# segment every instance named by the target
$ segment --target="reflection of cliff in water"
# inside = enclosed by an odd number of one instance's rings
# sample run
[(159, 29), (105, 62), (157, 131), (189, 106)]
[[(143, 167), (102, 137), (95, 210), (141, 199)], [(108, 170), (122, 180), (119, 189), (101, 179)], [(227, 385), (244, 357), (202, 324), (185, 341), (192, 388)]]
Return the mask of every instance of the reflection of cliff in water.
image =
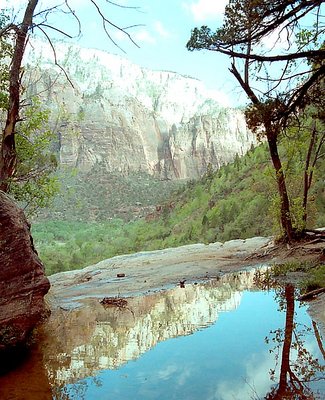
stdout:
[(183, 288), (178, 287), (173, 289), (141, 297), (129, 298), (127, 308), (104, 308), (97, 300), (82, 309), (67, 312), (55, 312), (44, 329), (44, 360), (50, 376), (50, 380), (56, 385), (62, 385), (93, 374), (99, 369), (116, 369), (128, 361), (135, 359), (158, 343), (177, 336), (188, 335), (201, 328), (208, 326), (216, 321), (220, 312), (233, 310), (237, 308), (241, 299), (241, 290), (252, 288), (253, 284), (254, 271), (244, 271), (231, 275), (227, 275), (217, 280), (195, 285), (187, 285)]

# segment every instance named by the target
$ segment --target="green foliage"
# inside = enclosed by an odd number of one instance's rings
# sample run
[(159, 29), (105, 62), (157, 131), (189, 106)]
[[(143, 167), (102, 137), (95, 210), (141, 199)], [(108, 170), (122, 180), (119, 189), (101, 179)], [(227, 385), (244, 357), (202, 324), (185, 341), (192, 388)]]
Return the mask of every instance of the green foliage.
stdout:
[[(8, 106), (8, 101), (9, 79), (9, 64), (11, 57), (13, 53), (13, 49), (12, 42), (6, 38), (6, 35), (0, 37), (0, 111), (7, 110)], [(0, 29), (5, 26), (9, 19), (8, 15), (8, 11), (4, 9), (0, 9)]]
[[(76, 212), (80, 219), (84, 214), (102, 222), (64, 221), (60, 220), (34, 223), (33, 228), (34, 241), (46, 268), (47, 274), (79, 268), (93, 264), (103, 259), (120, 254), (126, 254), (138, 251), (159, 249), (200, 242), (208, 243), (233, 239), (270, 235), (273, 233), (273, 223), (269, 208), (271, 196), (277, 201), (274, 177), (270, 171), (267, 146), (264, 144), (252, 149), (242, 158), (237, 159), (234, 163), (223, 166), (219, 171), (212, 171), (211, 167), (199, 182), (190, 181), (184, 186), (175, 191), (171, 198), (163, 203), (158, 211), (154, 212), (148, 220), (142, 219), (126, 222), (125, 214), (121, 213), (122, 219), (115, 219), (103, 222), (107, 216), (104, 212), (105, 203), (102, 210), (94, 210), (82, 202), (89, 194), (76, 191), (71, 192), (71, 207), (80, 205), (80, 212)], [(121, 187), (113, 186), (118, 198), (121, 191), (125, 196), (125, 201), (132, 203), (141, 196), (140, 187), (145, 188), (146, 193), (159, 184), (143, 176), (138, 182), (139, 187), (135, 186), (134, 176), (124, 183), (118, 178)], [(325, 198), (322, 177), (322, 173), (315, 180), (315, 187), (312, 194), (315, 198), (315, 225), (322, 225)], [(90, 192), (101, 193), (94, 181)], [(107, 197), (113, 189), (105, 184)], [(68, 203), (60, 204), (70, 213)], [(91, 179), (87, 179), (88, 185), (92, 184)], [(96, 198), (89, 198), (90, 203)], [(324, 172), (324, 164), (320, 170)], [(111, 186), (113, 181), (107, 181)]]
[(126, 175), (116, 172), (107, 173), (106, 167), (104, 163), (98, 163), (89, 171), (85, 172), (72, 169), (60, 168), (57, 175), (63, 189), (58, 196), (54, 199), (53, 204), (50, 209), (46, 210), (46, 213), (49, 218), (54, 218), (70, 220), (84, 220), (86, 214), (91, 221), (104, 221), (110, 218), (121, 218), (128, 221), (136, 217), (143, 217), (149, 212), (153, 211), (157, 204), (161, 204), (170, 196), (172, 192), (180, 187), (181, 183), (177, 181), (162, 181), (153, 177), (146, 173), (142, 172), (131, 172)]
[(304, 292), (308, 292), (312, 290), (325, 287), (325, 264), (320, 264), (322, 265), (317, 265), (312, 268), (309, 272), (308, 277), (303, 280), (301, 284), (302, 291)]
[(10, 183), (10, 192), (26, 211), (28, 215), (33, 215), (41, 208), (48, 207), (52, 200), (59, 190), (59, 184), (58, 179), (54, 174), (57, 167), (57, 161), (55, 155), (52, 150), (52, 145), (56, 138), (55, 133), (50, 129), (49, 122), (49, 111), (43, 107), (39, 99), (35, 98), (31, 100), (31, 104), (23, 110), (23, 120), (17, 127), (16, 137), (17, 155), (17, 167), (16, 172)]
[(274, 264), (271, 269), (271, 275), (275, 277), (284, 276), (291, 272), (307, 272), (314, 266), (308, 262), (291, 261), (283, 264)]
[[(267, 209), (266, 202), (261, 201), (262, 192), (259, 196), (247, 187), (259, 187), (263, 192), (264, 186), (257, 184), (259, 179), (263, 182), (263, 171), (260, 178), (252, 175), (252, 167), (255, 162), (260, 167), (265, 164), (265, 149), (261, 146), (250, 153), (245, 161), (239, 161), (242, 168), (238, 171), (238, 159), (236, 164), (223, 167), (220, 171), (214, 172), (209, 169), (207, 174), (198, 182), (191, 181), (183, 188), (178, 190), (169, 201), (161, 205), (161, 210), (154, 214), (154, 219), (147, 222), (142, 219), (127, 223), (120, 220), (114, 220), (100, 223), (70, 222), (59, 221), (51, 222), (39, 222), (33, 225), (33, 234), (36, 245), (45, 264), (48, 274), (60, 271), (83, 267), (118, 254), (126, 254), (132, 252), (178, 246), (189, 243), (204, 242), (208, 243), (217, 240), (226, 240), (234, 238), (251, 236), (255, 234), (267, 234), (270, 230), (270, 222), (267, 217)], [(75, 194), (71, 194), (74, 199), (78, 200)], [(224, 199), (229, 195), (229, 203)], [(250, 218), (255, 221), (256, 225), (252, 224)], [(86, 215), (92, 215), (89, 209)], [(226, 211), (226, 217), (220, 210)], [(127, 196), (126, 187), (123, 193)], [(262, 168), (257, 168), (259, 174)], [(248, 179), (247, 185), (244, 179)]]
[[(214, 32), (206, 26), (193, 29), (186, 47), (190, 50), (198, 50), (205, 49), (229, 56), (232, 61), (230, 70), (251, 102), (245, 112), (248, 127), (259, 137), (266, 135), (277, 183), (279, 201), (273, 203), (279, 207), (280, 221), (282, 226), (279, 233), (289, 241), (300, 235), (306, 227), (307, 207), (308, 200), (307, 196), (312, 176), (309, 166), (316, 167), (308, 150), (303, 152), (305, 164), (296, 162), (297, 154), (296, 139), (291, 144), (285, 137), (297, 121), (299, 125), (304, 124), (312, 116), (324, 122), (324, 59), (325, 55), (322, 22), (319, 16), (321, 3), (302, 3), (298, 1), (230, 0), (225, 9), (223, 25)], [(273, 48), (278, 50), (278, 54), (264, 52), (262, 41), (273, 33), (277, 37), (284, 23), (286, 27), (286, 50), (276, 46), (278, 40), (274, 40)], [(287, 186), (291, 165), (299, 168), (301, 181), (305, 171), (309, 178), (304, 180), (305, 187), (293, 195)], [(278, 155), (278, 141), (282, 137), (291, 146), (289, 154), (293, 155), (293, 161), (286, 155), (287, 159), (283, 164), (283, 157)], [(318, 147), (311, 140), (313, 134), (302, 135), (300, 126), (295, 128), (304, 140), (300, 142), (307, 150), (309, 143), (313, 144), (313, 153)], [(320, 134), (319, 143), (324, 142), (324, 134)], [(299, 20), (303, 20), (307, 22), (302, 29)], [(297, 73), (297, 60), (299, 60), (301, 71)], [(307, 110), (306, 116), (301, 114)], [(320, 131), (325, 131), (323, 126)]]
[(319, 34), (317, 24), (315, 24), (311, 29), (301, 28), (301, 30), (297, 32), (296, 37), (296, 43), (298, 48), (300, 48), (321, 47), (322, 43), (321, 37)]
[[(291, 204), (291, 214), (293, 226), (297, 232), (302, 232), (306, 227), (306, 221), (304, 220), (305, 210), (303, 205), (304, 189), (304, 174), (312, 178), (311, 182), (313, 187), (314, 180), (319, 182), (321, 171), (324, 171), (325, 165), (324, 156), (322, 148), (324, 148), (324, 123), (315, 117), (313, 108), (309, 107), (305, 113), (305, 118), (301, 118), (297, 127), (292, 123), (290, 127), (286, 130), (286, 135), (280, 138), (280, 144), (279, 149), (286, 178), (287, 184), (287, 188)], [(311, 226), (315, 223), (317, 211), (317, 207), (314, 202), (315, 196), (315, 188), (307, 195), (307, 225)], [(306, 167), (306, 161), (313, 130), (316, 130), (315, 141), (314, 145), (310, 154), (310, 162), (308, 167)], [(319, 149), (318, 155), (315, 151)]]
[(49, 275), (57, 272), (78, 269), (97, 262), (103, 259), (119, 254), (129, 253), (132, 248), (132, 242), (129, 236), (132, 235), (132, 225), (128, 225), (128, 231), (125, 231), (125, 223), (121, 220), (114, 220), (103, 223), (72, 222), (62, 221), (53, 221), (37, 223), (33, 224), (32, 229), (33, 238), (41, 258), (45, 265), (47, 274)]
[(300, 292), (304, 293), (320, 288), (325, 287), (325, 264), (318, 263), (306, 261), (291, 261), (281, 264), (275, 264), (269, 269), (263, 275), (259, 274), (255, 277), (259, 283), (262, 283), (267, 286), (272, 286), (277, 285), (278, 280), (289, 276), (293, 273), (299, 273), (298, 278)]
[(209, 27), (205, 26), (201, 26), (201, 28), (195, 28), (192, 30), (191, 37), (187, 44), (187, 49), (191, 51), (196, 50), (206, 49), (210, 47), (215, 43), (216, 39), (216, 34), (213, 33)]
[[(28, 101), (25, 98), (24, 103), (29, 102), (27, 106), (21, 108), (20, 113), (21, 121), (16, 125), (15, 144), (17, 155), (17, 165), (15, 173), (10, 182), (9, 191), (14, 197), (23, 207), (29, 216), (36, 213), (39, 208), (43, 208), (49, 206), (51, 199), (58, 193), (59, 187), (58, 180), (53, 173), (57, 167), (57, 163), (56, 158), (52, 150), (52, 145), (56, 135), (51, 130), (49, 126), (49, 110), (43, 107), (39, 99), (35, 97)], [(8, 35), (4, 34), (0, 39), (0, 111), (6, 112), (8, 108), (9, 88), (9, 79), (10, 63), (13, 53), (13, 43), (12, 38)], [(0, 13), (0, 28), (6, 25), (9, 19), (7, 10), (1, 8)]]

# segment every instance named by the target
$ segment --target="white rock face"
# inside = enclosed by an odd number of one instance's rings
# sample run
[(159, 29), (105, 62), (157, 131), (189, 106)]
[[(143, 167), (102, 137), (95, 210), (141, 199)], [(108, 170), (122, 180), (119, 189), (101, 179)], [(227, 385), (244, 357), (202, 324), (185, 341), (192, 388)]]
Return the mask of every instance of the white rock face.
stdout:
[(238, 110), (226, 108), (222, 105), (222, 94), (205, 89), (203, 83), (193, 78), (166, 71), (152, 71), (131, 63), (126, 59), (100, 51), (60, 43), (56, 45), (56, 54), (58, 62), (66, 71), (74, 87), (69, 84), (66, 78), (53, 62), (53, 51), (45, 44), (39, 41), (29, 53), (27, 60), (31, 65), (38, 64), (37, 71), (32, 70), (32, 75), (39, 78), (31, 87), (32, 92), (43, 92), (44, 99), (52, 110), (53, 120), (60, 116), (60, 121), (57, 130), (60, 141), (60, 158), (61, 164), (89, 171), (97, 164), (104, 165), (107, 171), (119, 171), (126, 174), (131, 171), (144, 171), (161, 178), (194, 178), (204, 174), (209, 163), (215, 168), (232, 160), (236, 154), (243, 155), (255, 141), (253, 134), (247, 129), (243, 113)]

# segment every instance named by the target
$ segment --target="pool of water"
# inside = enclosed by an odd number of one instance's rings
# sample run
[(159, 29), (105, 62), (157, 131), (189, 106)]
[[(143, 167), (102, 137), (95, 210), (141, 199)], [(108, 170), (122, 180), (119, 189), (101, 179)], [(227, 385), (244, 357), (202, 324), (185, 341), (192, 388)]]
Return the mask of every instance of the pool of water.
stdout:
[(145, 296), (128, 299), (128, 306), (121, 308), (112, 307), (104, 308), (97, 300), (80, 309), (53, 313), (49, 321), (38, 333), (38, 344), (33, 346), (31, 354), (20, 366), (0, 378), (0, 398), (4, 400), (27, 399), (91, 399), (95, 400), (140, 399), (232, 400), (289, 398), (294, 399), (308, 398), (325, 399), (325, 366), (323, 340), (318, 325), (312, 321), (305, 308), (294, 302), (294, 288), (290, 286), (274, 291), (260, 291), (254, 285), (252, 271), (246, 271), (217, 280), (175, 288)]

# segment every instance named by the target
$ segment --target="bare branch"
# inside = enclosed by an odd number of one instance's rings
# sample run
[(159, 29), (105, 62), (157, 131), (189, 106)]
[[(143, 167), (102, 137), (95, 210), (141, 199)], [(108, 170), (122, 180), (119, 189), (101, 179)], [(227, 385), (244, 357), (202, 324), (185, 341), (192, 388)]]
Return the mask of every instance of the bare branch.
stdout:
[(325, 142), (325, 132), (323, 132), (317, 148), (315, 154), (314, 159), (312, 165), (312, 167), (315, 167), (317, 161), (323, 157), (325, 153), (320, 153), (321, 149)]
[(76, 14), (74, 10), (72, 10), (68, 2), (68, 0), (65, 0), (65, 4), (68, 9), (73, 16), (77, 22), (78, 26), (78, 35), (76, 36), (80, 36), (81, 34), (81, 24), (80, 20)]
[(126, 9), (131, 9), (140, 11), (140, 7), (134, 6), (128, 6), (116, 3), (109, 0), (106, 0), (106, 2), (117, 7), (123, 8)]
[[(312, 69), (308, 69), (310, 70), (307, 70), (293, 74), (292, 74), (289, 76), (284, 76), (284, 74), (281, 75), (281, 78), (274, 78), (269, 77), (266, 78), (262, 77), (257, 78), (261, 81), (277, 82), (281, 79), (281, 81), (290, 80), (294, 78), (299, 77), (305, 76), (309, 74), (314, 71)], [(285, 69), (287, 69), (288, 65), (288, 63), (287, 62)]]
[(128, 26), (122, 28), (120, 28), (124, 31), (128, 29), (139, 27), (142, 27), (146, 25), (144, 24), (136, 24)]
[(47, 15), (53, 11), (59, 9), (59, 7), (60, 7), (65, 3), (61, 3), (61, 4), (51, 7), (50, 7), (39, 12), (34, 14), (34, 18), (36, 18), (41, 15), (45, 14)]
[(309, 170), (311, 159), (313, 149), (314, 149), (317, 132), (316, 127), (316, 121), (314, 121), (311, 135), (307, 153), (305, 162), (304, 175), (303, 201), (303, 206), (304, 214), (303, 216), (305, 223), (307, 219), (307, 209), (308, 193), (311, 186), (312, 178), (312, 171), (309, 172)]
[[(281, 84), (285, 79), (285, 75), (289, 67), (289, 62), (288, 60), (283, 70), (281, 75), (278, 79), (274, 80), (273, 80), (268, 76), (266, 79), (269, 83), (273, 81), (278, 82), (268, 90), (265, 94), (268, 96), (269, 96), (271, 92), (276, 90)], [(293, 76), (290, 76), (290, 81), (292, 77)], [(263, 80), (263, 79), (264, 78), (260, 79)]]
[(249, 56), (247, 53), (243, 53), (232, 50), (226, 49), (228, 48), (223, 48), (218, 46), (210, 47), (209, 50), (219, 52), (228, 56), (243, 59), (248, 59), (256, 61), (265, 62), (285, 61), (289, 61), (306, 58), (309, 59), (320, 57), (321, 58), (325, 58), (325, 50), (321, 49), (317, 50), (311, 50), (300, 52), (279, 55), (273, 56), (268, 56), (250, 53)]
[(249, 85), (243, 80), (234, 63), (232, 63), (232, 66), (230, 70), (229, 68), (230, 71), (236, 78), (245, 92), (253, 103), (255, 104), (259, 104), (259, 100)]
[[(50, 89), (54, 87), (62, 73), (58, 72), (57, 72), (50, 85), (49, 85), (42, 90), (40, 90), (36, 93), (32, 95), (35, 96), (40, 96), (44, 93), (47, 93)], [(29, 75), (28, 82), (26, 86), (28, 87), (32, 84), (36, 85), (41, 82), (42, 78), (42, 75), (38, 76), (39, 77), (35, 80), (31, 79), (32, 74), (34, 79), (35, 75), (35, 71), (31, 70), (29, 70)], [(25, 98), (24, 100), (20, 102), (20, 107), (22, 108), (27, 107), (31, 105), (30, 99)]]
[(91, 2), (95, 7), (98, 13), (101, 17), (102, 18), (103, 26), (105, 32), (108, 37), (116, 47), (118, 47), (121, 51), (125, 52), (114, 40), (109, 33), (107, 29), (106, 24), (107, 24), (113, 27), (119, 31), (125, 34), (134, 45), (139, 48), (139, 46), (133, 39), (130, 34), (123, 29), (116, 25), (106, 18), (97, 4), (95, 0), (90, 0)]
[(32, 27), (37, 27), (39, 28), (40, 26), (48, 28), (53, 30), (71, 39), (72, 38), (74, 37), (65, 32), (57, 28), (50, 25), (43, 23), (39, 23), (41, 24), (37, 24)]
[(72, 87), (73, 89), (74, 87), (74, 86), (72, 82), (64, 68), (59, 64), (57, 60), (56, 51), (54, 46), (50, 38), (44, 30), (39, 26), (37, 27), (40, 29), (47, 39), (52, 49), (54, 58), (54, 64), (60, 68), (60, 69), (64, 74), (66, 78)]
[(324, 64), (317, 70), (313, 73), (313, 74), (302, 86), (298, 87), (291, 97), (288, 102), (288, 107), (284, 115), (287, 117), (300, 105), (304, 97), (307, 93), (310, 88), (323, 76), (325, 75), (325, 64)]

